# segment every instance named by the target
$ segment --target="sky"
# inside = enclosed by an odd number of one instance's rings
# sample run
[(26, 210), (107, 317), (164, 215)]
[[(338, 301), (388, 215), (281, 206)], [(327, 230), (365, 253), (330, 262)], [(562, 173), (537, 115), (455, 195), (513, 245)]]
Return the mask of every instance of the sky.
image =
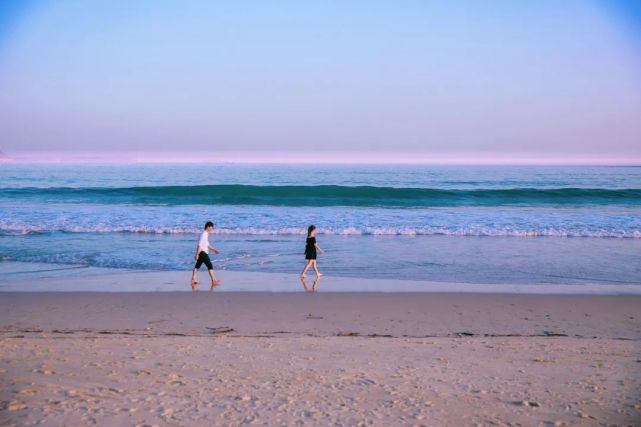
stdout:
[(272, 160), (305, 161), (503, 163), (641, 163), (641, 2), (622, 0), (557, 0), (365, 1), (191, 1), (145, 0), (122, 2), (107, 0), (5, 0), (0, 3), (0, 151), (15, 158), (59, 158), (97, 155), (124, 159), (132, 152), (140, 159)]

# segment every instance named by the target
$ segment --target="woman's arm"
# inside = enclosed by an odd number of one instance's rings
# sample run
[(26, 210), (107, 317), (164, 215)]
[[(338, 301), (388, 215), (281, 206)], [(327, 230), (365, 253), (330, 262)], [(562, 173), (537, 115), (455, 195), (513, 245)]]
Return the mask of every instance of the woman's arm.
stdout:
[(316, 249), (320, 251), (320, 252), (324, 254), (325, 252), (320, 246), (318, 243), (315, 243), (315, 245)]

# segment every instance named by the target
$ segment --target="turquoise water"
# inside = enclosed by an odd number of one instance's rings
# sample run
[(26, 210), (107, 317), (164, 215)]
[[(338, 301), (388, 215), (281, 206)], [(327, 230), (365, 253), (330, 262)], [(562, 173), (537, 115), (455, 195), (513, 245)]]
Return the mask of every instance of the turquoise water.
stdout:
[(549, 189), (527, 188), (483, 189), (450, 189), (323, 185), (269, 185), (265, 186), (247, 185), (194, 185), (190, 186), (152, 186), (105, 188), (81, 188), (65, 187), (43, 188), (10, 188), (0, 190), (0, 197), (9, 200), (63, 203), (148, 205), (250, 205), (306, 207), (325, 206), (427, 208), (432, 207), (467, 206), (517, 206), (610, 205), (633, 206), (641, 205), (641, 190), (633, 189), (567, 188)]
[(385, 277), (478, 283), (641, 283), (641, 167), (375, 166), (192, 165), (33, 165), (4, 164), (0, 166), (0, 256), (6, 260), (159, 270), (168, 269), (190, 269), (198, 232), (206, 220), (215, 221), (217, 229), (211, 239), (223, 252), (213, 260), (218, 268), (249, 271), (294, 272), (301, 268), (305, 228), (312, 223), (318, 225), (320, 242), (329, 252), (318, 262), (326, 273), (346, 276)]

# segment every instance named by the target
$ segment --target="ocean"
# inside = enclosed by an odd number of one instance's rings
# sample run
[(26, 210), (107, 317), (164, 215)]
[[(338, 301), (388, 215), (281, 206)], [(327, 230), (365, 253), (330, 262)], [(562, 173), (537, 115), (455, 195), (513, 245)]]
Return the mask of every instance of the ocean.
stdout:
[(641, 284), (641, 167), (605, 166), (552, 166), (258, 165), (209, 164), (195, 165), (137, 164), (119, 165), (0, 164), (0, 260), (151, 270), (191, 270), (197, 238), (205, 221), (212, 220), (217, 229), (210, 239), (222, 252), (212, 258), (215, 268), (227, 270), (298, 273), (302, 267), (306, 227), (316, 224), (319, 244), (328, 252), (319, 258), (319, 268), (328, 275), (352, 277), (405, 279), (468, 283), (559, 284)]

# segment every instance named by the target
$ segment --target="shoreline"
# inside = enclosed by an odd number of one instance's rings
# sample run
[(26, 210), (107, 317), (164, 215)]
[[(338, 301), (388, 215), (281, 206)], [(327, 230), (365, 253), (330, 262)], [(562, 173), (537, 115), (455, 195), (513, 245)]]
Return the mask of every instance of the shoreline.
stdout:
[[(223, 284), (215, 289), (216, 293), (242, 292), (293, 293), (313, 290), (322, 293), (432, 293), (542, 295), (641, 295), (641, 284), (600, 284), (596, 283), (574, 284), (553, 284), (549, 283), (527, 284), (501, 284), (463, 283), (397, 279), (324, 276), (314, 285), (316, 277), (308, 274), (304, 285), (298, 274), (216, 270), (216, 274)], [(8, 292), (192, 292), (189, 284), (191, 271), (150, 271), (92, 267), (58, 264), (44, 264), (10, 261), (1, 261), (0, 266), (0, 293)], [(199, 273), (200, 283), (197, 290), (209, 290), (209, 282), (206, 270)]]

